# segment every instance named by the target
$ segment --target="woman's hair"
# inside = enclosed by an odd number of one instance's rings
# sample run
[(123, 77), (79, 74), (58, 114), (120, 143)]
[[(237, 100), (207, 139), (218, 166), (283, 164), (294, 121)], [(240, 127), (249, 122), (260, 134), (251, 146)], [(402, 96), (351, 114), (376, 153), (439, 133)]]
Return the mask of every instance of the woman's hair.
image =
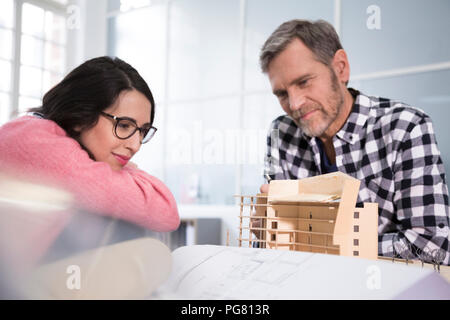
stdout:
[(104, 57), (99, 57), (87, 61), (82, 64), (69, 73), (63, 80), (44, 95), (42, 107), (34, 108), (29, 111), (41, 113), (45, 118), (55, 122), (66, 131), (69, 136), (76, 139), (80, 136), (80, 130), (88, 129), (94, 126), (97, 122), (101, 112), (111, 106), (116, 100), (122, 91), (135, 89), (147, 97), (151, 104), (151, 111), (150, 122), (152, 125), (155, 114), (155, 105), (153, 96), (146, 82), (132, 66), (118, 58)]

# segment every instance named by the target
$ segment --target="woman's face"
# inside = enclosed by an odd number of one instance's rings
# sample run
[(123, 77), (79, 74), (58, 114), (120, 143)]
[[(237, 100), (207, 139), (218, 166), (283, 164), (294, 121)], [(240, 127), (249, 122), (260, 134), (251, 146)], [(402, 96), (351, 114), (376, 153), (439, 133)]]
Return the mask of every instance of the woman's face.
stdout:
[[(130, 138), (123, 140), (116, 137), (114, 133), (114, 129), (116, 121), (106, 116), (100, 115), (97, 123), (94, 127), (82, 131), (79, 138), (79, 142), (89, 151), (96, 161), (107, 162), (113, 170), (121, 170), (139, 149), (141, 145), (141, 139), (139, 131), (136, 131)], [(122, 91), (113, 105), (103, 111), (116, 117), (127, 117), (135, 120), (138, 127), (142, 126), (149, 123), (151, 112), (151, 103), (143, 94), (136, 90)]]

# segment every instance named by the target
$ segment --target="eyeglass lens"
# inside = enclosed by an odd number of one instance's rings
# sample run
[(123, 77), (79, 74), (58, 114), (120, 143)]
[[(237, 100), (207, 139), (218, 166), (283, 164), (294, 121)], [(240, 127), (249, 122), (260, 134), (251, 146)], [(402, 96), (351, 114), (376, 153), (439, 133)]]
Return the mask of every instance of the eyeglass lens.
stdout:
[[(129, 120), (125, 119), (122, 119), (117, 122), (116, 129), (116, 134), (119, 138), (124, 139), (126, 139), (132, 136), (138, 128), (135, 123)], [(140, 133), (142, 141), (142, 142), (146, 142), (151, 139), (153, 132), (149, 129), (151, 128), (146, 128), (142, 130), (140, 130)]]

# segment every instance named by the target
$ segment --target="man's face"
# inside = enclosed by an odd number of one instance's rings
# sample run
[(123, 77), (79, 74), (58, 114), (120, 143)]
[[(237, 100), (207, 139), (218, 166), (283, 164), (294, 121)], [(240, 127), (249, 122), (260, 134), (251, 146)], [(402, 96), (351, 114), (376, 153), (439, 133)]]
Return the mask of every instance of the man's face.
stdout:
[(340, 125), (337, 120), (341, 113), (344, 103), (344, 94), (333, 69), (316, 60), (312, 51), (308, 48), (298, 39), (294, 39), (280, 54), (273, 59), (269, 65), (268, 74), (271, 84), (273, 92), (278, 98), (283, 109), (294, 121), (301, 130), (309, 136), (326, 136), (331, 137), (340, 129)]

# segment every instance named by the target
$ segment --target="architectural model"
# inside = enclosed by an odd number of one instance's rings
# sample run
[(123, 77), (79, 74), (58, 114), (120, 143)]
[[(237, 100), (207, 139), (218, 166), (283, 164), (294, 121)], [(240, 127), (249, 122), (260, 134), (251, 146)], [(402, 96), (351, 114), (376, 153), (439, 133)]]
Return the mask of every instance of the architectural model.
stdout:
[[(376, 260), (378, 253), (378, 205), (374, 203), (364, 203), (364, 208), (356, 207), (360, 181), (340, 172), (327, 174), (298, 180), (274, 180), (270, 182), (268, 194), (258, 194), (254, 196), (240, 196), (240, 206), (239, 247), (248, 244), (249, 248), (256, 245), (261, 248), (302, 251), (359, 257)], [(249, 238), (244, 238), (247, 233)]]

